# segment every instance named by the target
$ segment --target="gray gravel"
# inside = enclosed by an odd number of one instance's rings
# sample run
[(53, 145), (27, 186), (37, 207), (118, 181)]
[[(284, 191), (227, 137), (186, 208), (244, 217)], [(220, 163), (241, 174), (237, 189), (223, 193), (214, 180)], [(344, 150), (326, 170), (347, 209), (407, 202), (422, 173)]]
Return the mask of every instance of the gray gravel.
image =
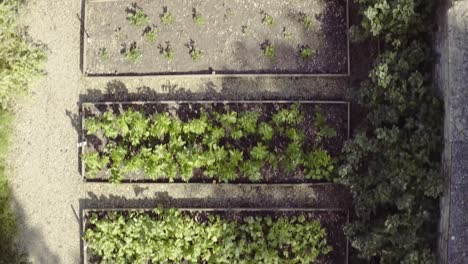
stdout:
[(230, 206), (321, 207), (341, 207), (346, 206), (335, 198), (343, 194), (341, 189), (298, 186), (294, 188), (266, 187), (259, 189), (255, 187), (217, 186), (187, 187), (183, 185), (172, 186), (162, 185), (125, 185), (117, 186), (94, 184), (84, 184), (78, 170), (77, 142), (78, 138), (78, 102), (83, 101), (141, 99), (212, 99), (216, 98), (235, 99), (343, 99), (347, 87), (345, 79), (244, 78), (151, 77), (114, 80), (110, 78), (84, 78), (80, 70), (80, 21), (81, 1), (65, 0), (59, 1), (37, 0), (31, 1), (21, 10), (25, 25), (29, 26), (28, 32), (33, 39), (47, 45), (50, 51), (46, 69), (48, 75), (34, 85), (32, 95), (18, 104), (15, 110), (17, 118), (14, 127), (15, 132), (9, 162), (9, 173), (15, 206), (21, 230), (20, 243), (29, 252), (32, 263), (62, 263), (67, 264), (80, 262), (80, 210), (86, 207), (108, 207), (153, 206), (159, 203), (177, 206), (221, 206), (226, 203)]

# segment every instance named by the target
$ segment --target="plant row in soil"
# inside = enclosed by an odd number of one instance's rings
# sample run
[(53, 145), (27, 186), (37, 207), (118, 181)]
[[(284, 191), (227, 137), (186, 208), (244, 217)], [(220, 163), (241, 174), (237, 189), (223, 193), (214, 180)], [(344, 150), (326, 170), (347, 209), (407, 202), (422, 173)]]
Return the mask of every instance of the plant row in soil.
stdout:
[(210, 102), (186, 103), (171, 103), (85, 104), (83, 108), (83, 137), (87, 144), (81, 155), (85, 179), (91, 181), (130, 182), (184, 182), (279, 183), (322, 182), (332, 180), (336, 173), (336, 157), (348, 135), (348, 103), (342, 103), (218, 103)]
[(338, 210), (290, 209), (286, 210), (276, 209), (167, 209), (160, 208), (153, 210), (121, 210), (85, 211), (83, 219), (85, 263), (216, 263), (347, 263), (347, 243), (343, 229), (348, 220), (347, 211)]
[(85, 29), (83, 33), (85, 41), (85, 73), (92, 75), (202, 73), (267, 73), (346, 74), (348, 70), (347, 0), (332, 0), (328, 1), (316, 0), (258, 1), (243, 0), (225, 1), (210, 0), (206, 1), (144, 1), (87, 1)]

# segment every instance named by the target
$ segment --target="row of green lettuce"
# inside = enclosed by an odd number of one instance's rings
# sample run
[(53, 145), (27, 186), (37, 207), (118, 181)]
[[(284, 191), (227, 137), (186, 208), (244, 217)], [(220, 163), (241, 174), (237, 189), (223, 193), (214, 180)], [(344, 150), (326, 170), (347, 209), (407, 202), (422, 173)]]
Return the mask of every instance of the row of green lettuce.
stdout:
[(235, 217), (237, 220), (228, 220), (218, 215), (199, 212), (192, 214), (186, 214), (176, 209), (168, 209), (158, 208), (151, 214), (143, 212), (124, 212), (90, 213), (89, 218), (89, 226), (85, 229), (84, 239), (87, 248), (92, 255), (98, 258), (100, 263), (231, 263), (316, 263), (319, 259), (332, 251), (332, 247), (328, 245), (327, 236), (327, 231), (318, 220), (306, 219), (305, 215), (293, 216), (282, 216), (275, 218), (268, 216), (257, 216)]
[(16, 0), (0, 0), (0, 263), (6, 263), (10, 264), (19, 263), (25, 263), (26, 259), (25, 255), (17, 248), (17, 238), (18, 230), (14, 213), (11, 206), (11, 193), (8, 186), (6, 161), (13, 117), (9, 110), (14, 103), (18, 95), (26, 93), (32, 80), (42, 74), (41, 65), (46, 56), (44, 50), (26, 39), (24, 35), (20, 32), (20, 28), (17, 23), (18, 9), (20, 1)]
[(352, 36), (357, 40), (366, 40), (379, 41), (381, 49), (369, 77), (362, 85), (358, 93), (358, 100), (368, 111), (367, 116), (350, 142), (344, 147), (345, 159), (340, 171), (341, 181), (349, 186), (353, 194), (356, 219), (345, 229), (360, 263), (435, 263), (435, 249), (438, 214), (438, 201), (444, 189), (444, 183), (441, 171), (442, 114), (443, 110), (441, 103), (434, 93), (431, 80), (431, 72), (434, 58), (431, 48), (431, 31), (433, 24), (434, 0), (356, 0), (363, 18), (360, 25), (352, 28)]
[[(95, 177), (100, 171), (108, 171), (110, 182), (117, 183), (125, 179), (125, 174), (143, 172), (150, 180), (165, 179), (173, 181), (179, 177), (184, 181), (190, 181), (197, 169), (203, 171), (204, 176), (220, 182), (230, 182), (238, 180), (241, 176), (252, 182), (264, 181), (263, 171), (267, 168), (288, 175), (300, 170), (304, 173), (304, 178), (310, 180), (330, 180), (334, 168), (333, 159), (323, 145), (323, 139), (334, 138), (337, 134), (336, 129), (328, 124), (326, 115), (320, 107), (316, 106), (312, 117), (306, 120), (302, 108), (298, 103), (267, 113), (259, 109), (236, 111), (228, 108), (207, 110), (201, 107), (189, 120), (183, 120), (166, 112), (147, 116), (141, 111), (129, 109), (123, 113), (106, 112), (102, 115), (85, 118), (86, 135), (104, 138), (102, 151), (94, 150), (81, 155), (87, 170), (87, 177)], [(313, 126), (313, 133), (308, 130)], [(313, 123), (307, 126), (307, 122)]]

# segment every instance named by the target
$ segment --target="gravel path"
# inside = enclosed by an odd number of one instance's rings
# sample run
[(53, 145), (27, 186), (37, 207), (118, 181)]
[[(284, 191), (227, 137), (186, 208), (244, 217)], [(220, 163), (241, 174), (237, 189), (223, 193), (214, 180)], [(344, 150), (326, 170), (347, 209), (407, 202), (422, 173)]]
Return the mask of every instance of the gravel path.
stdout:
[[(32, 38), (47, 45), (50, 55), (46, 66), (47, 76), (34, 85), (32, 95), (18, 104), (15, 110), (16, 114), (15, 130), (9, 163), (14, 202), (19, 219), (21, 234), (20, 243), (29, 253), (33, 263), (80, 263), (80, 210), (86, 207), (106, 207), (153, 206), (159, 203), (168, 205), (219, 206), (226, 200), (230, 206), (253, 206), (258, 205), (285, 206), (343, 206), (333, 197), (342, 192), (321, 187), (297, 187), (293, 189), (279, 187), (265, 188), (227, 186), (202, 187), (137, 185), (123, 185), (116, 187), (96, 184), (84, 185), (78, 170), (78, 157), (76, 144), (78, 139), (78, 105), (80, 101), (88, 101), (112, 99), (199, 99), (203, 98), (246, 99), (252, 98), (315, 99), (342, 99), (346, 88), (346, 79), (290, 79), (260, 78), (256, 79), (176, 77), (168, 78), (148, 77), (137, 79), (84, 78), (80, 70), (80, 24), (81, 2), (74, 0), (36, 0), (28, 2), (21, 12), (24, 24), (29, 26), (28, 32)], [(329, 197), (327, 204), (322, 197)]]

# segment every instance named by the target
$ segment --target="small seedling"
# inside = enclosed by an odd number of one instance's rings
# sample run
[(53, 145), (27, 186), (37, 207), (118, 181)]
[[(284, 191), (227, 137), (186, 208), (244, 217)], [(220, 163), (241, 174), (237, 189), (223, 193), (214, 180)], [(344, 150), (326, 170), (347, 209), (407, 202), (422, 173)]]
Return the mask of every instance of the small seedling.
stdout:
[(156, 26), (153, 25), (153, 27), (147, 26), (143, 31), (143, 35), (146, 40), (151, 43), (154, 43), (157, 39), (158, 34)]
[(118, 28), (114, 29), (115, 39), (120, 42), (126, 39), (127, 37), (122, 30), (122, 28), (120, 27), (116, 27)]
[(192, 15), (194, 23), (199, 26), (203, 26), (205, 23), (205, 19), (202, 14), (198, 12), (194, 7), (192, 11), (193, 13), (193, 15)]
[(165, 58), (169, 61), (172, 61), (174, 58), (174, 51), (171, 46), (169, 41), (167, 42), (166, 43), (166, 47), (164, 47), (161, 45), (159, 45), (159, 48), (160, 52), (164, 58)]
[(186, 48), (187, 46), (189, 49), (189, 53), (191, 57), (194, 62), (198, 62), (202, 57), (203, 55), (203, 51), (195, 46), (195, 41), (191, 40), (190, 41), (190, 42), (186, 44)]
[(231, 17), (233, 17), (235, 15), (234, 11), (230, 8), (226, 8), (224, 18), (225, 22), (226, 21)]
[(271, 59), (274, 59), (276, 55), (276, 50), (274, 45), (267, 40), (263, 43), (261, 44), (261, 48), (263, 52), (263, 54), (267, 57)]
[(109, 55), (107, 49), (105, 47), (101, 47), (103, 48), (100, 48), (98, 52), (99, 56), (102, 60), (107, 60), (109, 59)]
[(303, 45), (299, 47), (299, 52), (301, 59), (305, 60), (309, 59), (317, 53), (316, 50), (312, 49), (307, 45)]
[(262, 24), (263, 24), (267, 26), (272, 26), (274, 23), (274, 18), (270, 15), (267, 13), (263, 11), (261, 11), (261, 13), (263, 16), (262, 20)]
[(147, 25), (151, 23), (148, 16), (143, 12), (142, 8), (138, 7), (136, 3), (132, 3), (131, 7), (130, 7), (126, 9), (127, 13), (127, 21), (132, 25), (139, 26), (137, 27), (142, 27)]
[(304, 27), (307, 31), (311, 31), (315, 29), (317, 25), (316, 22), (317, 21), (310, 16), (304, 13), (300, 13), (300, 21), (303, 25)]
[(253, 35), (252, 31), (247, 27), (249, 26), (243, 25), (241, 29), (241, 31), (244, 37), (249, 37), (253, 36)]
[(137, 46), (136, 42), (132, 42), (134, 43), (131, 43), (129, 48), (124, 47), (123, 52), (124, 55), (126, 60), (135, 64), (140, 63), (142, 59), (143, 55), (140, 48)]
[(168, 11), (167, 7), (163, 7), (163, 12), (160, 17), (161, 19), (161, 23), (165, 25), (169, 25), (174, 23), (175, 22), (175, 18), (172, 13)]
[(291, 32), (286, 30), (286, 27), (283, 27), (282, 35), (285, 40), (290, 41), (294, 40), (294, 34)]

